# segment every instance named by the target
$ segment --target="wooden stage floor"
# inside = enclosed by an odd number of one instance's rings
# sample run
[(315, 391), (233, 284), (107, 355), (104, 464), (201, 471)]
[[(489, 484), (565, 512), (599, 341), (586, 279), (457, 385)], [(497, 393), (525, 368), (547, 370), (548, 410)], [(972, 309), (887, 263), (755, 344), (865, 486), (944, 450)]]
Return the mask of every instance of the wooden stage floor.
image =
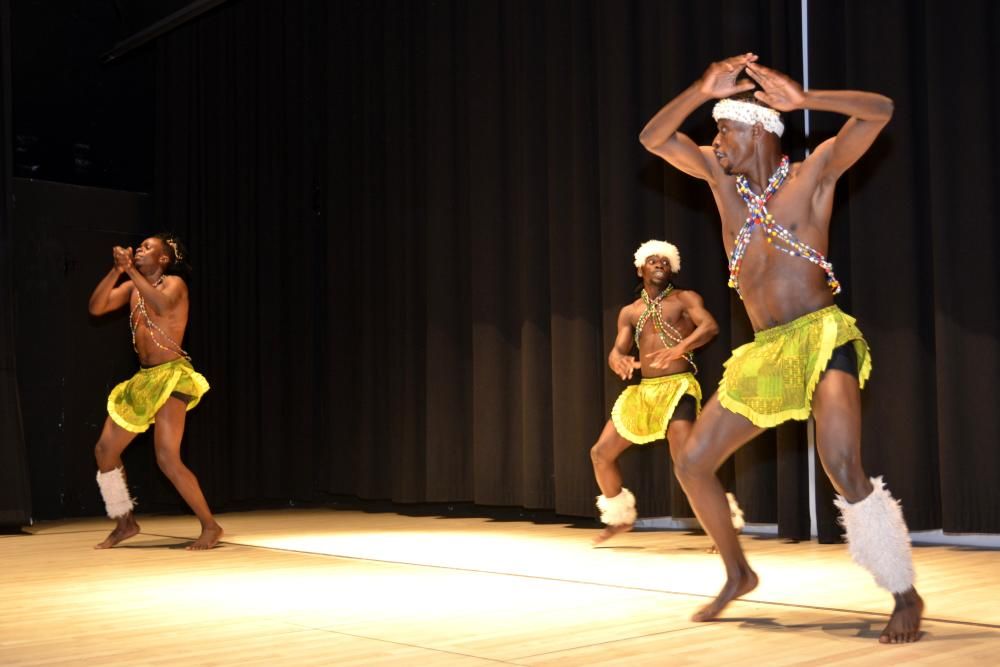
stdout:
[(355, 511), (300, 509), (227, 514), (218, 517), (228, 532), (221, 547), (206, 553), (183, 550), (199, 527), (193, 517), (140, 516), (143, 533), (110, 552), (90, 549), (110, 530), (111, 522), (94, 519), (44, 523), (31, 528), (32, 535), (0, 536), (0, 665), (761, 665), (1000, 664), (1000, 553), (963, 547), (914, 547), (919, 589), (928, 604), (924, 638), (911, 646), (879, 646), (876, 639), (890, 608), (889, 596), (875, 587), (869, 576), (851, 563), (843, 545), (789, 544), (773, 538), (741, 537), (762, 584), (747, 599), (733, 604), (718, 623), (692, 623), (688, 616), (719, 589), (723, 570), (706, 537), (682, 532), (635, 532), (617, 537), (602, 548), (589, 547), (595, 531), (563, 525), (462, 518), (417, 517)]

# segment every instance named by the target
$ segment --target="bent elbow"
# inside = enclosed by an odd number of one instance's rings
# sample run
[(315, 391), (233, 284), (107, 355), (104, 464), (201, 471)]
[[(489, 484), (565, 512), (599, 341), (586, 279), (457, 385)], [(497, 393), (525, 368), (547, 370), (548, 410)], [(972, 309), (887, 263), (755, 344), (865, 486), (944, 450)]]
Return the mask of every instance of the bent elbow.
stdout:
[(639, 141), (642, 146), (648, 151), (653, 152), (657, 144), (654, 142), (653, 138), (649, 132), (645, 128), (639, 135)]
[(710, 341), (718, 335), (720, 329), (718, 323), (712, 318), (709, 322), (703, 323), (702, 327), (704, 331), (705, 341), (706, 342)]
[(894, 100), (886, 96), (882, 96), (882, 116), (887, 123), (892, 117), (894, 113)]

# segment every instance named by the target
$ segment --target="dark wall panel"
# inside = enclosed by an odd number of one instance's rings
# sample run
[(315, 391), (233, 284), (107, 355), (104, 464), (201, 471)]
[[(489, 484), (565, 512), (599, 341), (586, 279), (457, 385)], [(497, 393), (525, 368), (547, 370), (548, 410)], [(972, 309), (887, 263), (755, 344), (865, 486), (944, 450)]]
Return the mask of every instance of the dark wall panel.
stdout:
[[(106, 399), (111, 388), (137, 370), (125, 310), (100, 318), (90, 317), (86, 306), (93, 288), (112, 266), (111, 249), (114, 245), (137, 245), (148, 232), (150, 221), (149, 197), (142, 194), (15, 178), (15, 243), (19, 251), (15, 259), (16, 331), (21, 402), (30, 466), (35, 519), (100, 514), (103, 510), (96, 486), (93, 450), (106, 416)], [(125, 454), (130, 480), (143, 509), (177, 506), (173, 494), (156, 475), (149, 438), (141, 435)]]

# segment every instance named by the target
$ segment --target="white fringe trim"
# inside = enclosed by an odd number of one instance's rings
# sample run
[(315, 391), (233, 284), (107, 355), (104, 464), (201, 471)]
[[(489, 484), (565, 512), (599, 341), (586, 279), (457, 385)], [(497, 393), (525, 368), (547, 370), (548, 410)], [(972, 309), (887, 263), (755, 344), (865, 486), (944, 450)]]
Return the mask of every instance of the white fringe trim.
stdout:
[(110, 518), (115, 519), (125, 515), (133, 509), (135, 505), (134, 499), (130, 496), (124, 476), (122, 467), (118, 467), (110, 471), (103, 473), (98, 471), (96, 479), (105, 503), (107, 514)]
[(913, 587), (915, 576), (912, 560), (910, 539), (899, 501), (895, 500), (885, 486), (881, 477), (871, 478), (874, 489), (868, 497), (856, 503), (850, 504), (839, 494), (833, 503), (841, 510), (840, 524), (845, 528), (850, 553), (855, 562), (872, 573), (877, 584), (892, 593), (902, 593)]
[(638, 515), (635, 509), (635, 499), (632, 493), (622, 486), (620, 493), (610, 499), (602, 495), (597, 497), (597, 506), (601, 513), (600, 519), (603, 523), (613, 526), (634, 524)]
[(737, 532), (740, 532), (745, 526), (744, 513), (738, 503), (734, 494), (727, 491), (726, 496), (729, 506), (732, 525)]

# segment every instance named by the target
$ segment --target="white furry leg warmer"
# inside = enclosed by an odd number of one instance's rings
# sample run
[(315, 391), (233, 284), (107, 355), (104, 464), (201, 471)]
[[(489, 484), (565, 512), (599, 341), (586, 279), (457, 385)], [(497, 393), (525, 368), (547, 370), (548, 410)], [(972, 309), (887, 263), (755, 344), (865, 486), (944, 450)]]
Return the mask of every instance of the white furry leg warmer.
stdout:
[(886, 489), (881, 477), (871, 478), (874, 489), (867, 498), (852, 504), (839, 495), (834, 502), (841, 511), (840, 523), (844, 526), (850, 552), (854, 561), (872, 573), (878, 585), (893, 593), (902, 593), (913, 586), (915, 576), (912, 560), (909, 533), (904, 520), (900, 504)]
[(107, 513), (110, 518), (115, 519), (125, 515), (133, 509), (135, 504), (129, 493), (122, 467), (118, 467), (110, 471), (102, 473), (98, 471), (96, 479), (105, 504)]
[(634, 524), (638, 515), (635, 509), (635, 499), (632, 493), (622, 486), (620, 493), (610, 499), (603, 495), (597, 496), (597, 506), (601, 513), (600, 519), (603, 523), (613, 526)]
[(726, 496), (729, 506), (732, 524), (735, 530), (740, 533), (745, 526), (744, 513), (738, 503), (734, 494), (727, 491)]

